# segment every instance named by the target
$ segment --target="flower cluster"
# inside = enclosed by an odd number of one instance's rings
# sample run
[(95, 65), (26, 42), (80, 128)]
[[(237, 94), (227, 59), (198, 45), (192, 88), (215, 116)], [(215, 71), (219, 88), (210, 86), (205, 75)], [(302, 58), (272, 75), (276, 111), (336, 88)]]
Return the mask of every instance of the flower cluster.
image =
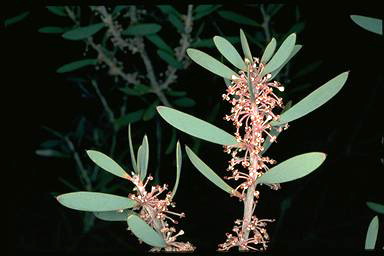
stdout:
[[(135, 186), (136, 194), (129, 194), (128, 198), (137, 202), (135, 209), (140, 210), (139, 216), (157, 231), (161, 233), (166, 244), (165, 251), (192, 251), (196, 248), (190, 243), (179, 242), (175, 241), (177, 237), (184, 234), (184, 230), (180, 230), (176, 235), (176, 230), (174, 227), (170, 227), (166, 220), (169, 220), (175, 224), (179, 223), (168, 215), (171, 215), (181, 217), (185, 217), (185, 213), (178, 213), (168, 210), (169, 206), (174, 208), (175, 204), (172, 200), (172, 193), (168, 192), (165, 196), (165, 199), (160, 199), (158, 198), (162, 193), (168, 189), (167, 185), (159, 186), (161, 185), (152, 186), (150, 192), (147, 192), (146, 187), (149, 181), (150, 181), (154, 178), (149, 175), (144, 184), (140, 179), (138, 175), (134, 175), (128, 178)], [(160, 250), (157, 248), (153, 248), (152, 251)]]

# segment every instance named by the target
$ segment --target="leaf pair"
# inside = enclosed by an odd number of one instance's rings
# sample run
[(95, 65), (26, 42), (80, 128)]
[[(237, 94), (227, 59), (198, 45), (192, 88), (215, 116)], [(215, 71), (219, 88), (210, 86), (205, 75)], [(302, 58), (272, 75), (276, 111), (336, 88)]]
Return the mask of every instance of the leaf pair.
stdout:
[(149, 156), (149, 149), (148, 140), (146, 134), (143, 138), (142, 144), (140, 145), (138, 150), (137, 153), (137, 158), (135, 158), (135, 156), (132, 143), (131, 132), (131, 128), (129, 123), (128, 130), (128, 136), (130, 152), (131, 160), (132, 165), (133, 169), (143, 182), (144, 178), (145, 179), (147, 172)]

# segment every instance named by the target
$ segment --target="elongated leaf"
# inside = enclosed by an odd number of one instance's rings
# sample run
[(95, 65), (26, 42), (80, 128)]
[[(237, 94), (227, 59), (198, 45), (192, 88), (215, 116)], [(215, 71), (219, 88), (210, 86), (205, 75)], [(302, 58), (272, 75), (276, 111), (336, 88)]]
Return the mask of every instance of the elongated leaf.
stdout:
[(124, 209), (124, 210), (107, 211), (99, 212), (94, 212), (95, 217), (105, 221), (127, 221), (129, 215), (134, 213), (133, 211), (128, 209)]
[(97, 61), (96, 59), (82, 59), (84, 60), (75, 61), (64, 65), (57, 69), (56, 73), (65, 73), (73, 71), (84, 67), (89, 66), (96, 65)]
[(191, 48), (190, 47), (187, 51), (188, 56), (195, 62), (201, 66), (215, 74), (228, 79), (232, 79), (232, 76), (237, 76), (236, 72), (232, 70), (226, 66), (209, 55), (199, 50)]
[(82, 211), (98, 212), (103, 211), (112, 211), (130, 208), (134, 207), (137, 203), (133, 200), (129, 199), (125, 197), (109, 194), (94, 192), (81, 191), (79, 192), (74, 192), (58, 195), (57, 199), (61, 204), (69, 208)]
[(146, 94), (151, 93), (151, 88), (149, 86), (141, 84), (137, 84), (133, 86), (133, 88), (126, 87), (119, 89), (128, 95), (141, 96)]
[(262, 56), (261, 61), (264, 64), (268, 63), (268, 62), (273, 55), (275, 51), (276, 47), (276, 42), (275, 38), (272, 38), (271, 40), (265, 49), (265, 50)]
[(287, 111), (283, 113), (278, 121), (272, 121), (271, 125), (275, 126), (276, 125), (281, 125), (299, 118), (311, 112), (319, 107), (325, 103), (338, 93), (341, 89), (345, 83), (348, 77), (349, 72), (343, 72), (320, 87), (311, 93), (299, 102), (293, 106)]
[(160, 49), (172, 54), (173, 54), (173, 50), (172, 49), (159, 35), (155, 34), (145, 35), (146, 38)]
[(213, 48), (215, 45), (212, 39), (197, 39), (197, 40), (192, 42), (191, 45), (193, 47), (197, 47), (201, 48), (204, 47), (209, 48)]
[(179, 182), (181, 169), (182, 165), (182, 154), (180, 145), (179, 141), (177, 141), (176, 148), (176, 179), (174, 187), (172, 191), (172, 199), (175, 195), (178, 187)]
[(299, 52), (302, 47), (302, 45), (295, 45), (293, 50), (292, 51), (290, 55), (279, 68), (275, 70), (271, 73), (271, 77), (267, 80), (269, 81), (272, 80), (291, 59), (292, 58)]
[(214, 43), (215, 43), (216, 47), (223, 56), (232, 64), (238, 68), (244, 71), (246, 67), (244, 61), (235, 48), (229, 41), (224, 38), (219, 36), (215, 36), (213, 39)]
[(179, 17), (181, 16), (172, 15), (168, 15), (168, 18), (171, 24), (176, 28), (179, 33), (183, 33), (184, 31), (184, 25), (180, 18)]
[(39, 149), (35, 151), (36, 154), (40, 156), (47, 157), (67, 158), (71, 157), (70, 156), (70, 155), (64, 153), (56, 150), (50, 149)]
[(142, 161), (140, 158), (142, 154), (142, 150), (143, 146), (141, 145), (140, 145), (137, 152), (137, 156), (136, 161), (139, 178), (140, 177), (142, 176), (141, 171), (141, 167), (140, 165)]
[(186, 152), (188, 157), (192, 163), (200, 172), (202, 174), (209, 180), (217, 186), (231, 195), (234, 190), (223, 180), (210, 168), (187, 146), (185, 146)]
[(194, 11), (195, 11), (195, 16), (194, 14), (193, 20), (195, 21), (210, 14), (217, 9), (220, 8), (220, 5), (200, 5), (196, 7)]
[(127, 114), (115, 120), (115, 124), (117, 127), (119, 129), (129, 124), (130, 123), (134, 123), (141, 120), (143, 115), (145, 111), (144, 109), (140, 109), (140, 110), (135, 111)]
[(60, 34), (65, 32), (65, 29), (61, 27), (51, 26), (46, 26), (48, 27), (43, 27), (39, 29), (38, 28), (38, 32), (43, 33), (56, 34)]
[(157, 110), (162, 118), (170, 124), (176, 128), (186, 133), (201, 139), (209, 141), (215, 143), (223, 145), (231, 145), (237, 143), (236, 138), (223, 130), (209, 123), (185, 113), (168, 107), (162, 106), (158, 106)]
[(4, 26), (6, 27), (21, 21), (26, 18), (29, 14), (31, 12), (27, 11), (25, 12), (23, 12), (16, 16), (9, 18), (4, 21)]
[(358, 25), (364, 29), (377, 34), (382, 35), (383, 35), (382, 23), (383, 23), (382, 19), (379, 19), (365, 16), (357, 15), (350, 15), (351, 19)]
[(122, 32), (123, 35), (127, 35), (142, 36), (156, 33), (161, 30), (161, 25), (153, 23), (148, 23), (144, 24), (140, 24), (130, 25), (127, 29)]
[(132, 143), (131, 132), (131, 127), (129, 123), (128, 128), (128, 135), (129, 145), (131, 160), (132, 165), (134, 170), (136, 174), (139, 174), (138, 170), (135, 156)]
[(147, 136), (145, 135), (143, 139), (141, 147), (139, 148), (137, 161), (139, 168), (140, 166), (139, 172), (140, 170), (140, 179), (143, 181), (145, 178), (147, 173), (149, 157), (149, 148)]
[(92, 150), (87, 150), (86, 152), (93, 162), (97, 164), (100, 168), (117, 176), (122, 178), (127, 179), (128, 175), (120, 165), (119, 165), (112, 159), (108, 156), (98, 151)]
[(247, 39), (245, 35), (245, 34), (241, 28), (240, 30), (240, 39), (242, 48), (244, 55), (248, 60), (252, 62), (253, 60), (252, 56)]
[(368, 202), (366, 203), (369, 208), (374, 211), (381, 214), (384, 214), (384, 205), (373, 202)]
[(365, 243), (365, 248), (366, 250), (371, 249), (375, 249), (375, 246), (377, 238), (379, 226), (378, 216), (375, 216), (371, 221), (368, 227)]
[(176, 91), (169, 88), (167, 88), (169, 89), (165, 91), (166, 94), (170, 96), (177, 97), (182, 97), (187, 95), (187, 92), (183, 91)]
[(158, 8), (164, 13), (168, 15), (173, 15), (179, 17), (182, 15), (171, 5), (157, 5)]
[(223, 18), (239, 24), (262, 27), (261, 26), (261, 25), (253, 20), (249, 18), (231, 11), (227, 11), (223, 10), (224, 11), (219, 11), (218, 14)]
[(276, 53), (262, 71), (261, 76), (270, 73), (275, 70), (279, 68), (289, 57), (291, 53), (294, 48), (296, 40), (296, 34), (293, 33), (285, 39), (281, 46), (279, 48)]
[(193, 99), (186, 97), (181, 97), (183, 98), (179, 98), (172, 101), (173, 104), (177, 106), (184, 107), (192, 107), (197, 104), (196, 103)]
[(75, 29), (68, 31), (61, 36), (64, 38), (70, 40), (80, 40), (88, 38), (92, 36), (99, 31), (104, 27), (104, 23), (96, 23), (98, 24), (93, 24), (88, 26), (75, 28)]
[(65, 7), (59, 6), (47, 6), (46, 8), (52, 13), (56, 15), (64, 17), (68, 15), (67, 14), (65, 10)]
[(166, 51), (158, 49), (157, 52), (157, 53), (160, 57), (162, 59), (167, 63), (172, 66), (179, 69), (183, 68), (183, 67), (182, 63), (177, 60), (173, 55)]
[(156, 107), (159, 103), (159, 100), (155, 100), (152, 104), (148, 106), (143, 115), (143, 120), (146, 121), (150, 120), (155, 116), (156, 112)]
[(131, 214), (128, 218), (127, 222), (130, 229), (137, 238), (138, 238), (150, 246), (159, 247), (161, 248), (166, 246), (166, 244), (162, 236), (162, 235), (157, 232), (143, 220), (135, 214)]
[(172, 128), (172, 133), (170, 141), (167, 146), (165, 152), (166, 155), (170, 154), (175, 149), (176, 143), (176, 129)]
[(295, 156), (285, 161), (270, 169), (264, 174), (260, 178), (256, 179), (257, 183), (271, 184), (278, 183), (282, 183), (298, 179), (307, 175), (312, 172), (320, 166), (326, 158), (326, 154), (319, 152), (311, 152)]

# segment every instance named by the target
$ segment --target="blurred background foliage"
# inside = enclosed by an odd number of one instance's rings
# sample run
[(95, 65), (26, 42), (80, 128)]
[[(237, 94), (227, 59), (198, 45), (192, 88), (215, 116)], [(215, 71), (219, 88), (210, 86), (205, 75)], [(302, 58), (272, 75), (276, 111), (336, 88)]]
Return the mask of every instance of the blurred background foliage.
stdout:
[[(224, 36), (240, 50), (239, 29), (244, 29), (254, 55), (260, 55), (273, 36), (280, 43), (292, 32), (297, 33), (299, 43), (305, 46), (276, 78), (287, 88), (281, 95), (286, 101), (296, 102), (334, 75), (346, 70), (351, 70), (350, 80), (337, 98), (307, 120), (297, 120), (270, 150), (271, 157), (281, 161), (301, 152), (322, 151), (328, 154), (327, 162), (320, 168), (319, 173), (306, 178), (302, 185), (288, 184), (279, 192), (264, 191), (259, 207), (260, 216), (277, 218), (271, 229), (272, 248), (308, 248), (312, 247), (341, 248), (363, 248), (364, 230), (372, 216), (365, 206), (365, 201), (383, 201), (382, 193), (377, 192), (380, 185), (375, 175), (379, 175), (382, 131), (377, 121), (381, 108), (377, 97), (383, 88), (381, 71), (371, 61), (381, 50), (379, 36), (360, 31), (349, 19), (349, 14), (358, 13), (378, 18), (377, 10), (352, 5), (346, 9), (328, 8), (317, 5), (275, 4), (207, 5), (67, 6), (10, 6), (4, 21), (7, 55), (7, 73), (16, 103), (13, 128), (17, 141), (11, 144), (17, 148), (30, 142), (21, 152), (27, 156), (23, 162), (20, 155), (13, 155), (12, 167), (17, 178), (18, 171), (23, 170), (22, 191), (31, 190), (38, 192), (16, 215), (29, 217), (28, 223), (16, 231), (16, 245), (22, 250), (88, 251), (131, 250), (142, 250), (147, 248), (128, 236), (125, 225), (95, 220), (92, 214), (79, 214), (59, 206), (53, 197), (56, 193), (84, 190), (126, 195), (131, 190), (90, 162), (85, 153), (86, 148), (104, 152), (128, 170), (130, 165), (127, 136), (127, 125), (132, 122), (132, 137), (137, 143), (146, 132), (149, 136), (151, 156), (149, 166), (156, 183), (174, 183), (174, 149), (178, 138), (182, 144), (193, 145), (193, 150), (206, 154), (219, 173), (226, 165), (221, 149), (176, 131), (160, 119), (154, 108), (159, 105), (171, 106), (225, 128), (230, 132), (231, 127), (221, 119), (230, 108), (220, 98), (226, 87), (223, 80), (191, 64), (184, 51), (189, 47), (202, 49), (214, 57), (226, 61), (214, 48), (212, 37), (216, 35)], [(241, 209), (224, 207), (233, 203), (196, 173), (188, 162), (184, 161), (178, 196), (176, 200), (179, 209), (187, 213), (187, 218), (182, 221), (188, 239), (201, 250), (212, 249), (224, 239), (224, 233), (229, 228), (219, 223), (231, 223)], [(217, 218), (217, 211), (229, 213)], [(378, 244), (382, 246), (383, 236), (379, 235)], [(216, 219), (218, 226), (212, 226), (212, 219)], [(35, 229), (38, 224), (46, 228)]]

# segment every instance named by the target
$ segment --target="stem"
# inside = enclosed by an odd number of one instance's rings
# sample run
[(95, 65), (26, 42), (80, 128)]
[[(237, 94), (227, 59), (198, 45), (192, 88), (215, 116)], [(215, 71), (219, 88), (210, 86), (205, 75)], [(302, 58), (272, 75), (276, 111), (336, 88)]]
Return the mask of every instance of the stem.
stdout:
[(264, 5), (261, 5), (260, 8), (263, 18), (262, 28), (263, 28), (266, 38), (266, 39), (268, 43), (271, 39), (270, 31), (269, 26), (270, 17), (266, 12), (264, 8)]

